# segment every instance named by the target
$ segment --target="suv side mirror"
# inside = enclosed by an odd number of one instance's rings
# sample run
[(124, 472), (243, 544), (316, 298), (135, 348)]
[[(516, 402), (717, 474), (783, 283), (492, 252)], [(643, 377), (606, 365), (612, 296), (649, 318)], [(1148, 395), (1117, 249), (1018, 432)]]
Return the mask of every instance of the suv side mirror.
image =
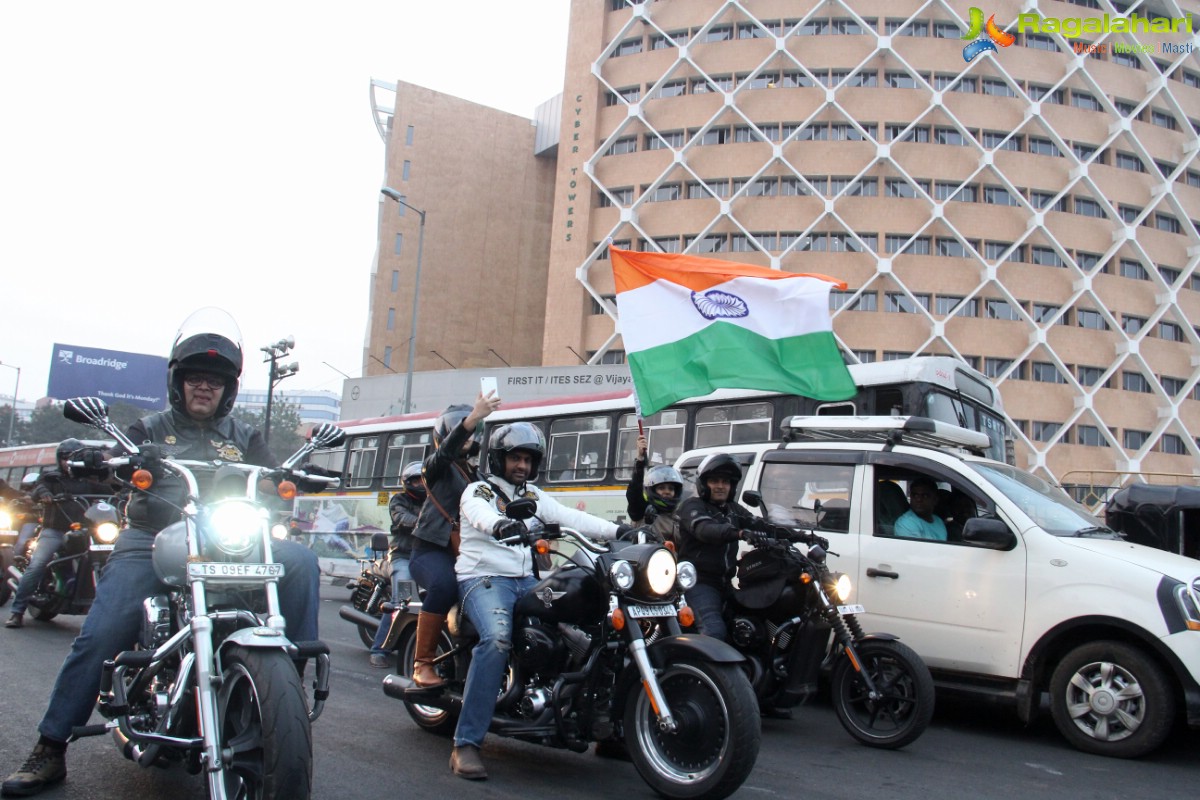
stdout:
[(1017, 543), (1017, 537), (1002, 520), (991, 518), (972, 518), (967, 520), (963, 528), (962, 539), (964, 543), (983, 548), (1006, 551), (1015, 548)]

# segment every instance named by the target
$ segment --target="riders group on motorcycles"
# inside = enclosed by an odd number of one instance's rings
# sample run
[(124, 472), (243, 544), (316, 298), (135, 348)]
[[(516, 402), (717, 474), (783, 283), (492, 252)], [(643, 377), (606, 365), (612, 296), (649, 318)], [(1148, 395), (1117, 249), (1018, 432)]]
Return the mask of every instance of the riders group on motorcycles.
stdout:
[[(412, 579), (409, 563), (413, 547), (413, 534), (421, 508), (426, 498), (426, 490), (422, 476), (422, 462), (414, 461), (405, 466), (401, 474), (402, 490), (392, 495), (389, 502), (392, 538), (389, 553), (389, 560), (391, 568), (391, 597), (393, 602), (398, 602), (405, 596), (402, 590)], [(369, 662), (372, 667), (386, 668), (392, 665), (384, 646), (389, 628), (389, 621), (386, 616), (380, 622), (371, 650)]]
[[(154, 494), (133, 493), (125, 507), (128, 527), (122, 531), (97, 586), (93, 605), (61, 668), (39, 727), (40, 737), (25, 763), (3, 782), (0, 795), (23, 796), (35, 794), (66, 777), (65, 752), (74, 727), (85, 725), (95, 707), (105, 660), (133, 647), (139, 636), (143, 599), (166, 591), (156, 575), (151, 558), (156, 533), (179, 518), (187, 491), (183, 482), (168, 473), (156, 477)], [(169, 409), (148, 415), (131, 425), (126, 435), (134, 444), (154, 445), (163, 456), (180, 459), (270, 464), (272, 459), (263, 436), (250, 425), (231, 417), (243, 363), (241, 344), (217, 333), (198, 333), (184, 338), (182, 330), (171, 351), (167, 374)], [(275, 559), (285, 567), (278, 594), (290, 641), (317, 640), (319, 576), (317, 557), (307, 547), (291, 541), (278, 541), (273, 548)], [(71, 460), (99, 466), (106, 454), (87, 450)]]
[(679, 533), (679, 524), (674, 512), (681, 496), (683, 485), (682, 475), (673, 466), (662, 464), (646, 469), (647, 463), (648, 443), (645, 435), (637, 438), (637, 453), (630, 482), (626, 490), (627, 510), (631, 524), (636, 526), (647, 525), (653, 537), (662, 542), (671, 542), (678, 545)]
[(73, 524), (83, 524), (86, 502), (82, 503), (76, 498), (88, 495), (111, 495), (113, 490), (109, 484), (99, 480), (104, 471), (87, 474), (86, 470), (73, 469), (69, 464), (75, 454), (83, 449), (84, 445), (79, 439), (69, 438), (62, 441), (56, 449), (57, 468), (44, 471), (37, 478), (30, 495), (31, 499), (42, 507), (42, 526), (37, 538), (36, 547), (20, 579), (14, 597), (10, 616), (4, 626), (8, 628), (23, 628), (24, 614), (30, 599), (41, 584), (46, 568), (59, 552)]

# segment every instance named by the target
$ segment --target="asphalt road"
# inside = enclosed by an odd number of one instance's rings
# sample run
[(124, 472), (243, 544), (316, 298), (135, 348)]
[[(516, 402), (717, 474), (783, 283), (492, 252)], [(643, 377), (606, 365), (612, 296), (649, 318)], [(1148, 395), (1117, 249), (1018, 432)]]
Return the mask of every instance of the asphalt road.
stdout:
[[(1200, 776), (1200, 731), (1178, 730), (1164, 750), (1138, 761), (1120, 761), (1081, 754), (1062, 741), (1047, 718), (1026, 729), (1006, 710), (941, 701), (932, 725), (922, 738), (900, 752), (869, 750), (850, 739), (824, 701), (799, 710), (793, 721), (763, 720), (763, 746), (753, 773), (733, 798), (886, 798), (890, 800), (929, 800), (933, 798), (996, 798), (1030, 800), (1194, 796)], [(341, 800), (480, 798), (629, 798), (656, 797), (627, 763), (489, 737), (483, 753), (491, 779), (477, 783), (462, 781), (448, 771), (449, 741), (421, 731), (409, 720), (402, 704), (383, 695), (379, 687), (384, 670), (371, 669), (355, 629), (336, 614), (349, 592), (333, 585), (322, 587), (321, 633), (331, 647), (334, 669), (332, 696), (321, 719), (314, 725), (314, 797)], [(17, 768), (36, 739), (35, 729), (56, 673), (82, 618), (64, 617), (48, 623), (30, 622), (21, 630), (0, 629), (0, 775)], [(104, 736), (71, 745), (67, 780), (41, 797), (104, 800), (133, 797), (184, 800), (206, 797), (202, 781), (179, 770), (141, 769), (126, 761)]]

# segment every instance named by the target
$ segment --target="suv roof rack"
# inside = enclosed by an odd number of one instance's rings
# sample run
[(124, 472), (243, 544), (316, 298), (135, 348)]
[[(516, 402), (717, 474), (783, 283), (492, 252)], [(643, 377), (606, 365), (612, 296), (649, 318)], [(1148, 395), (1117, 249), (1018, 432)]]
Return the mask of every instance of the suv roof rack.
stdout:
[(982, 456), (991, 442), (986, 434), (925, 417), (907, 416), (790, 416), (783, 421), (784, 441), (866, 442), (887, 444), (889, 448), (900, 443), (924, 447), (962, 449)]

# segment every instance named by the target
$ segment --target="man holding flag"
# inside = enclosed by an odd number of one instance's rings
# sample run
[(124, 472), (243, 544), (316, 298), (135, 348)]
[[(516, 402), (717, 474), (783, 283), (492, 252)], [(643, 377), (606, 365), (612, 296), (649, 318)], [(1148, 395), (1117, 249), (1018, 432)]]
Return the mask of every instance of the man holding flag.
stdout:
[(739, 388), (789, 393), (826, 401), (845, 400), (857, 392), (834, 337), (828, 306), (829, 290), (847, 285), (823, 275), (792, 273), (751, 265), (686, 255), (626, 251), (610, 247), (621, 329), (640, 415), (650, 415), (682, 399), (706, 395), (718, 388)]

